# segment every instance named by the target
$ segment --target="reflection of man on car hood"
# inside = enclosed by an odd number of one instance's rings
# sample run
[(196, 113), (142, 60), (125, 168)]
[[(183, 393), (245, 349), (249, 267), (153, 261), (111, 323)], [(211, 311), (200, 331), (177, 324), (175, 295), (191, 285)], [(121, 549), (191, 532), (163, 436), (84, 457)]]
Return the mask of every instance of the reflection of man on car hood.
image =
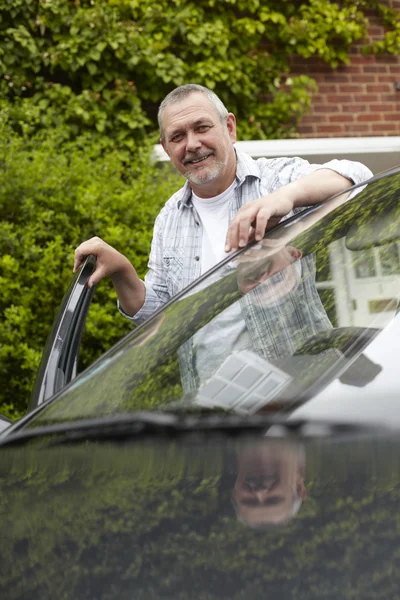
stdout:
[(264, 440), (250, 445), (238, 457), (238, 472), (232, 495), (237, 517), (241, 521), (250, 527), (260, 529), (285, 523), (295, 516), (307, 494), (303, 480), (305, 468), (305, 454), (303, 449), (296, 445), (285, 442), (272, 440), (268, 441)]

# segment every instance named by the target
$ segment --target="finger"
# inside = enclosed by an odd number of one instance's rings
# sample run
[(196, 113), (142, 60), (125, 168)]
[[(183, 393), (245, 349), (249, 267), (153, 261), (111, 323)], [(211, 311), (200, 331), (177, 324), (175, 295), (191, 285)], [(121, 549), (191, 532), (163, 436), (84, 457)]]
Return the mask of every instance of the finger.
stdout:
[[(255, 209), (249, 211), (247, 206), (240, 209), (235, 217), (232, 221), (228, 229), (225, 251), (236, 250), (240, 245), (239, 240), (243, 238), (246, 240), (248, 236), (248, 231), (249, 231), (251, 222), (256, 211)], [(242, 230), (242, 222), (244, 224)], [(241, 234), (243, 230), (245, 233)]]
[(102, 265), (99, 265), (95, 270), (90, 277), (87, 284), (89, 288), (91, 288), (99, 283), (100, 280), (104, 278), (107, 274), (106, 268)]
[(87, 255), (80, 251), (79, 252), (79, 248), (75, 251), (74, 258), (73, 272), (76, 272), (78, 269), (82, 264)]
[(239, 210), (235, 218), (232, 222), (228, 231), (229, 234), (230, 246), (234, 249), (238, 247), (243, 247), (248, 243), (250, 239), (254, 239), (252, 233), (251, 227), (261, 207), (259, 202), (252, 202)]
[(263, 238), (266, 230), (267, 225), (269, 220), (270, 214), (269, 210), (265, 209), (261, 209), (258, 213), (256, 217), (255, 230), (255, 238), (258, 242)]
[(91, 242), (85, 242), (79, 246), (75, 251), (74, 256), (74, 272), (80, 267), (89, 254), (94, 254), (94, 246)]
[(255, 238), (255, 229), (251, 226), (249, 230), (248, 237), (248, 243), (254, 240)]
[(232, 250), (234, 251), (237, 249), (238, 229), (238, 222), (236, 216), (235, 218), (231, 223), (228, 229), (225, 246), (225, 251), (228, 252)]
[(242, 216), (239, 222), (238, 233), (239, 237), (238, 244), (239, 247), (244, 247), (248, 243), (250, 228), (253, 221), (256, 213), (253, 211)]
[(74, 255), (74, 273), (79, 268), (89, 254), (93, 254), (97, 256), (101, 249), (102, 240), (98, 237), (94, 237), (79, 245), (76, 249)]

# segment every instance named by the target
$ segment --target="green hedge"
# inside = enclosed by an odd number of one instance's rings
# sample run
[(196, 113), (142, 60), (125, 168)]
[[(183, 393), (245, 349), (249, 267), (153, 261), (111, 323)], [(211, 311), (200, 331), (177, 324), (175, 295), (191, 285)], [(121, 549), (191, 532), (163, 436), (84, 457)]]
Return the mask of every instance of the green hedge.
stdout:
[[(72, 274), (74, 248), (82, 241), (94, 235), (99, 235), (128, 256), (141, 276), (145, 272), (155, 216), (169, 195), (179, 187), (179, 180), (167, 165), (151, 164), (149, 143), (132, 160), (117, 150), (101, 150), (91, 138), (83, 137), (60, 148), (59, 131), (29, 140), (16, 136), (3, 120), (0, 124), (0, 301), (2, 326), (0, 330), (0, 412), (15, 417), (26, 409), (34, 377), (52, 321)], [(103, 281), (98, 288), (89, 314), (81, 365), (85, 366), (129, 330), (130, 324), (116, 312), (116, 297), (110, 282)]]
[(134, 149), (148, 131), (153, 131), (158, 104), (167, 92), (181, 83), (196, 82), (214, 89), (239, 118), (239, 134), (242, 139), (257, 139), (285, 137), (296, 132), (296, 125), (308, 107), (314, 79), (304, 76), (290, 78), (291, 57), (317, 57), (334, 68), (349, 61), (349, 52), (353, 43), (365, 41), (371, 7), (379, 15), (387, 33), (383, 39), (363, 49), (367, 52), (400, 52), (400, 21), (398, 12), (375, 0), (348, 0), (338, 3), (326, 0), (279, 1), (269, 0), (95, 0), (0, 0), (0, 97), (9, 108), (14, 127), (32, 131), (64, 124), (68, 135), (73, 136), (85, 130), (95, 131)]
[[(293, 56), (318, 57), (333, 67), (346, 62), (352, 44), (365, 38), (370, 8), (379, 14), (387, 32), (384, 39), (364, 48), (365, 52), (400, 52), (400, 14), (375, 0), (354, 0), (338, 3), (322, 0), (277, 2), (270, 0), (131, 0), (0, 0), (0, 299), (2, 326), (0, 333), (0, 410), (15, 418), (26, 409), (33, 380), (51, 323), (71, 275), (73, 250), (82, 240), (97, 234), (129, 256), (141, 275), (145, 270), (154, 218), (162, 205), (179, 183), (168, 167), (151, 164), (149, 148), (153, 145), (157, 106), (166, 93), (179, 84), (192, 81), (212, 87), (238, 117), (240, 139), (277, 138), (295, 134), (298, 121), (307, 109), (314, 83), (310, 77), (290, 78), (290, 61)], [(86, 365), (121, 336), (130, 325), (115, 313), (115, 296), (108, 282), (100, 284), (88, 321), (81, 364)]]

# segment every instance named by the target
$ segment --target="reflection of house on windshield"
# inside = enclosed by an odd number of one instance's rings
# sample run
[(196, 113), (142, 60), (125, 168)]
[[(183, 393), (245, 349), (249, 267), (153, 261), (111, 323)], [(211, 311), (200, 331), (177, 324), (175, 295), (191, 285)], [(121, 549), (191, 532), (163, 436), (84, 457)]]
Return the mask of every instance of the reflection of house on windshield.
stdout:
[(345, 247), (345, 239), (341, 239), (329, 245), (329, 268), (318, 270), (317, 287), (330, 318), (334, 326), (384, 327), (393, 317), (398, 305), (400, 286), (400, 242), (396, 241), (383, 246), (359, 251), (351, 251)]

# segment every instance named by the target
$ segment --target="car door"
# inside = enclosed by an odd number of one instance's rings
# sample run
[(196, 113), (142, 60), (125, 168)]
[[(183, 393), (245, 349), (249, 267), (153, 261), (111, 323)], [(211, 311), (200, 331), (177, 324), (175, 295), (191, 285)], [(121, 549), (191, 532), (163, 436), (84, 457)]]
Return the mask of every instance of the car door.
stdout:
[(82, 335), (86, 318), (95, 288), (88, 288), (87, 283), (90, 276), (94, 272), (96, 257), (90, 254), (86, 259), (83, 265), (73, 278), (60, 307), (48, 338), (43, 354), (37, 377), (31, 398), (30, 410), (39, 406), (58, 392), (76, 377), (80, 345)]

